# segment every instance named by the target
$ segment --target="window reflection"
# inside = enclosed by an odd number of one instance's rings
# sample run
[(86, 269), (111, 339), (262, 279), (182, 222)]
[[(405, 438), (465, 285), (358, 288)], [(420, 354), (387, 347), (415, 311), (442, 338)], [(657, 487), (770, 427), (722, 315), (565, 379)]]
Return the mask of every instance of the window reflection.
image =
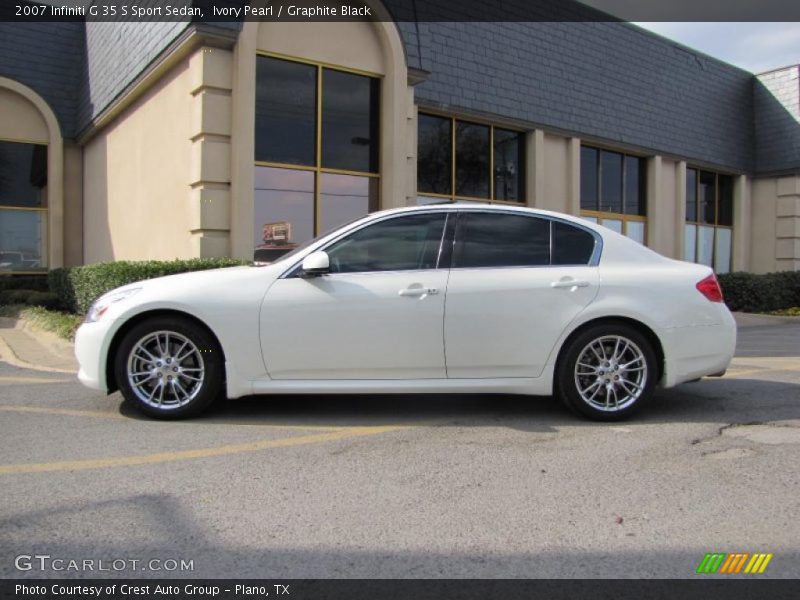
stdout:
[(605, 151), (601, 152), (600, 176), (601, 186), (600, 211), (606, 212), (619, 213), (623, 213), (622, 192), (622, 155), (615, 153)]
[(451, 120), (446, 118), (423, 114), (419, 114), (418, 133), (418, 164), (417, 168), (418, 182), (418, 191), (422, 193), (451, 194), (452, 143), (451, 134)]
[(27, 271), (36, 270), (46, 267), (46, 262), (44, 258), (46, 252), (45, 243), (47, 238), (46, 231), (46, 212), (39, 210), (21, 210), (0, 208), (0, 272)]
[(524, 165), (524, 143), (523, 136), (517, 132), (495, 128), (494, 137), (494, 186), (495, 200), (522, 201), (523, 195), (522, 165)]
[(314, 172), (267, 167), (255, 167), (254, 236), (254, 260), (266, 262), (272, 261), (314, 237)]
[(47, 183), (47, 147), (43, 145), (0, 141), (0, 205), (34, 208), (42, 208), (46, 206), (46, 199), (43, 190)]
[(325, 231), (349, 222), (377, 209), (378, 178), (324, 173), (321, 176), (320, 201), (320, 229)]

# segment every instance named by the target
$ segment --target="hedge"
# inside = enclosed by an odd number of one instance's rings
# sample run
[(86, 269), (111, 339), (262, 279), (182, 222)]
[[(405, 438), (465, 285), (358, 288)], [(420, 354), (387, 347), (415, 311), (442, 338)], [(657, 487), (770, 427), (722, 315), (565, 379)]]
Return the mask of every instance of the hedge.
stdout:
[(51, 292), (26, 289), (7, 289), (5, 290), (0, 290), (0, 305), (16, 305), (37, 306), (52, 309), (59, 307), (60, 301), (57, 295)]
[(115, 288), (142, 280), (180, 273), (251, 264), (250, 262), (227, 258), (216, 258), (212, 259), (196, 259), (165, 261), (122, 261), (74, 267), (68, 267), (51, 270), (48, 275), (49, 290), (58, 297), (61, 307), (74, 313), (82, 314), (86, 312), (93, 302), (105, 293)]
[(800, 306), (800, 271), (786, 271), (758, 275), (744, 272), (739, 272), (717, 275), (720, 283), (726, 303), (731, 310), (747, 312), (766, 312)]
[(26, 290), (33, 290), (43, 292), (49, 291), (47, 276), (44, 272), (40, 275), (4, 275), (0, 276), (0, 291), (21, 289)]

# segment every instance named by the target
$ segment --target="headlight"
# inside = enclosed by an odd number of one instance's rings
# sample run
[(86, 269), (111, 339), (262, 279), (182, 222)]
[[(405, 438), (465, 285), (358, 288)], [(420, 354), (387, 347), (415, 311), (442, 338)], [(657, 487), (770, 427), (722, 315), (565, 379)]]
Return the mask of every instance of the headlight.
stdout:
[(122, 301), (139, 292), (142, 288), (129, 288), (124, 290), (111, 292), (102, 296), (93, 303), (86, 315), (85, 322), (89, 323), (98, 321), (113, 304)]

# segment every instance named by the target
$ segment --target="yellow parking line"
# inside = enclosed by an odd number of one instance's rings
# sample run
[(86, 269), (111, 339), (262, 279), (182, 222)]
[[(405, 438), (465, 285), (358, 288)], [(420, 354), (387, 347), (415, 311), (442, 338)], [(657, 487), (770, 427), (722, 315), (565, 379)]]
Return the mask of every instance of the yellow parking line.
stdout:
[(0, 475), (86, 470), (112, 467), (149, 465), (184, 460), (205, 458), (260, 451), (265, 449), (289, 447), (310, 444), (344, 440), (350, 438), (373, 435), (407, 428), (407, 426), (377, 426), (373, 427), (356, 427), (335, 431), (287, 438), (264, 440), (254, 442), (225, 445), (217, 447), (158, 453), (146, 455), (67, 461), (44, 463), (0, 465)]
[(66, 383), (72, 382), (74, 379), (59, 379), (41, 378), (29, 377), (7, 376), (0, 376), (0, 383), (19, 384), (43, 384)]

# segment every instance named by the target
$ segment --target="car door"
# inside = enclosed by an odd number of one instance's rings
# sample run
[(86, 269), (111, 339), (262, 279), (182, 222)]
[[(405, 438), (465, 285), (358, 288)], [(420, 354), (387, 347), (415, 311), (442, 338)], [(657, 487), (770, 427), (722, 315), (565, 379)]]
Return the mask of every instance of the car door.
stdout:
[(446, 211), (393, 215), (357, 230), (323, 248), (329, 255), (330, 272), (319, 277), (302, 278), (298, 269), (277, 280), (265, 295), (260, 316), (260, 337), (267, 371), (272, 379), (405, 379), (446, 378), (442, 327), (447, 270), (437, 268), (447, 216)]
[(510, 212), (477, 211), (460, 211), (457, 224), (452, 266), (446, 296), (445, 325), (446, 362), (448, 378), (538, 377), (563, 330), (592, 300), (598, 292), (599, 278), (596, 265), (600, 241), (591, 231), (562, 221)]

